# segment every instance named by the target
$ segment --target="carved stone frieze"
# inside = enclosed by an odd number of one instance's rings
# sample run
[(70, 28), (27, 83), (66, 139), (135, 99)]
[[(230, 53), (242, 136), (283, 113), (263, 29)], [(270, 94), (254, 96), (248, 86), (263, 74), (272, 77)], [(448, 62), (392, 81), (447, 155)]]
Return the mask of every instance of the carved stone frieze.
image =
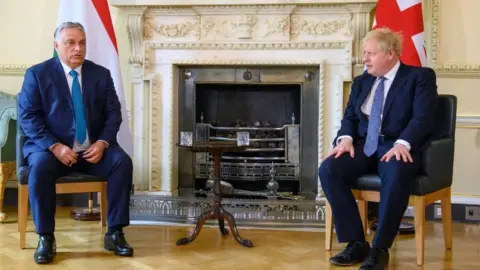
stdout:
[(185, 37), (190, 34), (194, 36), (198, 41), (200, 38), (200, 16), (194, 16), (192, 21), (186, 21), (181, 23), (177, 23), (167, 24), (168, 23), (157, 24), (154, 17), (149, 16), (145, 16), (144, 20), (145, 26), (145, 38), (150, 40), (153, 36), (153, 32), (158, 34), (167, 38), (174, 38)]
[(250, 5), (214, 5), (196, 6), (192, 6), (198, 13), (203, 15), (207, 14), (212, 15), (223, 15), (230, 14), (228, 15), (249, 14), (275, 14), (290, 13), (297, 5), (259, 5), (254, 4)]
[(340, 30), (345, 28), (345, 35), (351, 35), (351, 30), (352, 26), (349, 22), (352, 20), (344, 19), (340, 19), (328, 20), (324, 19), (320, 20), (307, 20), (298, 15), (292, 15), (291, 18), (291, 39), (296, 39), (302, 33), (307, 35), (316, 37), (317, 36), (330, 35), (335, 33)]
[(252, 32), (256, 24), (258, 19), (255, 15), (240, 15), (232, 20), (224, 20), (221, 24), (220, 28), (217, 32), (221, 37), (229, 38), (235, 35), (239, 39), (252, 39)]
[(306, 5), (245, 5), (231, 6), (227, 5), (209, 6), (196, 6), (181, 8), (149, 8), (144, 17), (144, 39), (149, 40), (155, 40), (154, 35), (170, 40), (184, 40), (188, 36), (193, 36), (195, 40), (221, 40), (250, 39), (254, 40), (288, 38), (290, 33), (292, 41), (300, 36), (319, 38), (324, 39), (323, 36), (351, 36), (358, 27), (354, 18), (354, 13), (365, 12), (373, 5), (360, 3), (354, 5), (328, 4)]
[(201, 28), (202, 34), (202, 38), (205, 38), (215, 26), (215, 22), (214, 21), (210, 19), (205, 19), (207, 20), (202, 20), (202, 24)]
[(265, 34), (261, 37), (267, 37), (273, 34), (278, 34), (286, 36), (288, 35), (290, 27), (290, 21), (288, 16), (285, 16), (281, 17), (277, 17), (270, 20), (264, 21), (267, 25), (267, 30)]

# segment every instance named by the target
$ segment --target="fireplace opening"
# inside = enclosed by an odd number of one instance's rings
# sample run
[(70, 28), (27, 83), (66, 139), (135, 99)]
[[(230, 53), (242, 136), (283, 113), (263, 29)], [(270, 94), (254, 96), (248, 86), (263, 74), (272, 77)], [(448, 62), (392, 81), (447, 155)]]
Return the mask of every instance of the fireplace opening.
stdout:
[(203, 121), (219, 126), (232, 127), (280, 127), (288, 124), (292, 124), (292, 116), (298, 125), (300, 120), (301, 88), (299, 84), (196, 84), (196, 122), (199, 123)]
[[(236, 192), (236, 195), (254, 196), (268, 193), (272, 195), (279, 192), (290, 192), (298, 195), (300, 178), (299, 161), (300, 155), (298, 146), (300, 142), (299, 126), (301, 117), (301, 84), (197, 84), (195, 96), (196, 134), (197, 141), (227, 140), (236, 141), (238, 132), (248, 132), (248, 147), (245, 151), (228, 153), (224, 153), (222, 157), (221, 178), (227, 181), (235, 189), (246, 192)], [(212, 157), (208, 154), (197, 154), (196, 166), (195, 189), (208, 191), (211, 187), (208, 182), (212, 167)], [(272, 178), (277, 183), (273, 185)]]
[[(317, 172), (318, 168), (318, 79), (315, 75), (318, 71), (318, 67), (263, 67), (258, 69), (238, 67), (234, 68), (222, 67), (185, 67), (180, 70), (178, 124), (178, 132), (193, 132), (193, 142), (224, 140), (234, 141), (247, 135), (248, 146), (245, 151), (223, 153), (220, 167), (223, 192), (227, 197), (280, 199), (315, 198), (318, 184)], [(213, 157), (208, 153), (194, 153), (184, 150), (179, 150), (178, 162), (179, 176), (178, 186), (180, 195), (191, 192), (197, 196), (207, 196), (212, 193)]]

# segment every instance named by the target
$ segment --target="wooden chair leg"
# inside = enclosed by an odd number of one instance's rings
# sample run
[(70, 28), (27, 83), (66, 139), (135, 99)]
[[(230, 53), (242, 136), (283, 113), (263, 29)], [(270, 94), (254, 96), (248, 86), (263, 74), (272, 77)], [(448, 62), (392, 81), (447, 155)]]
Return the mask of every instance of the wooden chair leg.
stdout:
[(5, 222), (7, 218), (7, 217), (6, 213), (3, 212), (4, 200), (4, 195), (7, 179), (3, 172), (3, 164), (0, 164), (0, 222)]
[(326, 202), (325, 210), (325, 249), (330, 252), (332, 245), (333, 225), (333, 217), (331, 207), (327, 200)]
[(424, 262), (424, 251), (425, 245), (424, 247), (425, 237), (424, 233), (425, 223), (425, 209), (426, 205), (425, 204), (424, 197), (420, 196), (414, 199), (414, 217), (415, 229), (416, 251), (416, 258), (418, 266), (422, 266)]
[(451, 194), (449, 189), (448, 195), (441, 199), (441, 204), (442, 218), (444, 233), (444, 240), (446, 249), (452, 249), (452, 223), (451, 202)]
[(368, 219), (367, 215), (368, 211), (368, 206), (367, 201), (360, 200), (357, 202), (360, 215), (362, 222), (363, 229), (364, 231), (364, 235), (367, 235), (368, 233)]
[(103, 186), (102, 190), (100, 193), (100, 205), (101, 217), (101, 221), (102, 227), (106, 227), (106, 222), (107, 204), (107, 195), (106, 182)]
[(19, 185), (18, 190), (18, 227), (20, 238), (20, 249), (24, 249), (26, 245), (26, 235), (28, 212), (28, 186), (26, 185)]

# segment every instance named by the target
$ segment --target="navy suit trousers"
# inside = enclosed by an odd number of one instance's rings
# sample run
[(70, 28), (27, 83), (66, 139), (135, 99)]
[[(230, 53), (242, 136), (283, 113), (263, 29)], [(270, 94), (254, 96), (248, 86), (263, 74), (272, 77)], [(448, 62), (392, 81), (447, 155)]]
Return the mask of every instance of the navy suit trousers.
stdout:
[(80, 172), (101, 177), (107, 180), (107, 201), (108, 205), (107, 216), (107, 223), (109, 227), (117, 226), (124, 227), (129, 225), (129, 208), (133, 170), (131, 158), (119, 146), (111, 146), (105, 149), (102, 159), (96, 165), (88, 162), (82, 158), (80, 153), (76, 163), (71, 168), (64, 165), (50, 152), (35, 152), (28, 155), (29, 172), (28, 181), (29, 200), (31, 205), (31, 210), (37, 233), (41, 234), (54, 233), (55, 225), (56, 194), (55, 189), (56, 180), (61, 177), (65, 176), (72, 172)]
[(349, 153), (344, 154), (338, 158), (332, 156), (323, 161), (319, 169), (319, 178), (327, 199), (331, 205), (336, 232), (339, 242), (361, 241), (365, 239), (360, 216), (357, 205), (351, 190), (352, 183), (363, 174), (375, 172), (379, 174), (382, 182), (380, 193), (380, 201), (378, 215), (378, 226), (373, 241), (373, 246), (379, 248), (390, 248), (398, 231), (401, 220), (407, 207), (410, 193), (414, 178), (421, 168), (421, 159), (419, 155), (412, 154), (413, 163), (398, 162), (394, 156), (389, 162), (380, 162), (381, 157), (391, 149), (392, 143), (379, 143), (378, 151), (369, 158), (363, 152), (363, 144), (355, 146), (355, 154), (352, 159)]

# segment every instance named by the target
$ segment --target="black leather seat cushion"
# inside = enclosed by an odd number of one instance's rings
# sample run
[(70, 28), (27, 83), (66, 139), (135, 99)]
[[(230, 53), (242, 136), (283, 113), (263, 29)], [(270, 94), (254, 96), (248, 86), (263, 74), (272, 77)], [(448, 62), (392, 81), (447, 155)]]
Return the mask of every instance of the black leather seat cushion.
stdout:
[[(368, 174), (360, 177), (354, 184), (351, 188), (355, 189), (364, 190), (380, 191), (381, 187), (381, 180), (379, 176), (374, 174)], [(438, 190), (438, 187), (432, 185), (431, 181), (429, 181), (429, 177), (421, 175), (419, 175), (414, 179), (414, 183), (412, 187), (411, 194), (419, 196), (431, 193)]]
[[(77, 183), (88, 182), (102, 182), (107, 181), (104, 179), (96, 176), (75, 172), (67, 176), (57, 179), (56, 183), (74, 183), (79, 182)], [(21, 185), (27, 185), (28, 183), (28, 166), (23, 166), (19, 168), (17, 172), (18, 180)]]

